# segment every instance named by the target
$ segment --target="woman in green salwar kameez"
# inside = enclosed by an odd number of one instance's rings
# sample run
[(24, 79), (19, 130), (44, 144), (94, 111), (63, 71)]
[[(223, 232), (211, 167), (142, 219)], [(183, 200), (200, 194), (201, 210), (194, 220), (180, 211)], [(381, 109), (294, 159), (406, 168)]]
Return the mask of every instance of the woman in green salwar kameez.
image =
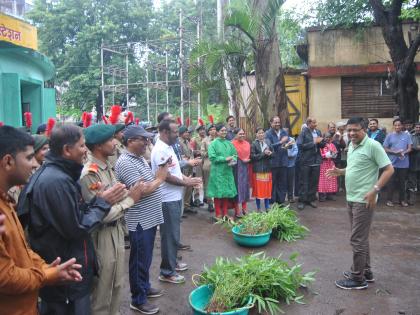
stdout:
[(216, 125), (217, 134), (217, 138), (209, 144), (208, 155), (211, 164), (207, 195), (214, 198), (215, 214), (217, 219), (223, 216), (227, 216), (229, 200), (237, 195), (237, 192), (234, 179), (232, 166), (236, 165), (237, 159), (237, 153), (235, 148), (229, 140), (226, 140), (227, 128), (222, 124)]

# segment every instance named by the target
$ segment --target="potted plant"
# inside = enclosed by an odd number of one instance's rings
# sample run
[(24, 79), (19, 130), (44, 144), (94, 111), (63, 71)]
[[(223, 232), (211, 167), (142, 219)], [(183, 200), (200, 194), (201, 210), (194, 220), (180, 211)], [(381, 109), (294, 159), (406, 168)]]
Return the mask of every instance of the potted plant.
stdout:
[(293, 254), (290, 258), (292, 265), (280, 258), (267, 257), (261, 252), (233, 260), (218, 257), (214, 265), (205, 269), (196, 282), (197, 275), (193, 276), (193, 282), (200, 287), (191, 292), (189, 299), (190, 304), (196, 314), (242, 314), (248, 314), (249, 309), (255, 304), (260, 312), (267, 311), (273, 314), (278, 314), (281, 310), (278, 303), (283, 300), (288, 304), (292, 302), (302, 303), (303, 296), (299, 292), (300, 286), (304, 286), (313, 281), (314, 272), (302, 273), (301, 265), (296, 263), (297, 254)]

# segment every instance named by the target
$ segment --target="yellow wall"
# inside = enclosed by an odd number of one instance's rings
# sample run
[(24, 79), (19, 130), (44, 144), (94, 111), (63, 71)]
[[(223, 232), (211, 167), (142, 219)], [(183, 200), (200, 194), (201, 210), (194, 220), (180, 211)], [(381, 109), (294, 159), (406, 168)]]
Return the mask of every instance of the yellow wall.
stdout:
[[(362, 65), (391, 62), (388, 49), (383, 38), (380, 27), (371, 27), (362, 32), (360, 31), (337, 29), (321, 31), (308, 31), (309, 57), (309, 64), (311, 67), (334, 66)], [(408, 34), (410, 27), (409, 23), (403, 25), (406, 42), (408, 42)], [(420, 54), (417, 54), (415, 61), (420, 62)]]
[(37, 29), (33, 26), (18, 19), (0, 13), (0, 41), (4, 41), (9, 42), (15, 45), (21, 46), (37, 50)]

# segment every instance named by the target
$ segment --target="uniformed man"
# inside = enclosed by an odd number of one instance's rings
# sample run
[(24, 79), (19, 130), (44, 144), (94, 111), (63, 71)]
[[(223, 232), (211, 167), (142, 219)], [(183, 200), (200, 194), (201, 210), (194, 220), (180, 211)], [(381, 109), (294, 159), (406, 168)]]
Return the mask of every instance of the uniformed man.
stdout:
[[(194, 158), (193, 151), (190, 146), (190, 132), (186, 126), (181, 126), (179, 129), (179, 144), (181, 148), (181, 158), (184, 160), (193, 160)], [(191, 202), (193, 187), (185, 187), (184, 192), (184, 196), (183, 200), (184, 208), (183, 212), (197, 213), (197, 211), (191, 208)], [(190, 178), (193, 174), (193, 166), (187, 165), (182, 168), (182, 174)]]
[(125, 124), (116, 124), (115, 126), (114, 124), (115, 130), (114, 139), (115, 145), (115, 150), (112, 156), (109, 157), (109, 161), (113, 168), (114, 168), (116, 163), (118, 159), (125, 150), (125, 146), (123, 144), (123, 132), (125, 128)]
[[(92, 315), (106, 314), (108, 315), (119, 314), (125, 271), (124, 250), (124, 225), (122, 218), (124, 214), (124, 210), (127, 209), (140, 199), (143, 186), (140, 182), (130, 189), (126, 198), (114, 205), (112, 207), (108, 215), (104, 218), (100, 227), (92, 233), (93, 242), (97, 254), (99, 265), (99, 278), (94, 287), (92, 295)], [(86, 145), (91, 152), (88, 160), (83, 169), (80, 181), (81, 185), (83, 198), (87, 201), (91, 200), (98, 192), (114, 185), (117, 181), (115, 177), (114, 172), (108, 158), (113, 155), (115, 147), (114, 136), (115, 127), (112, 125), (94, 125), (84, 130)]]

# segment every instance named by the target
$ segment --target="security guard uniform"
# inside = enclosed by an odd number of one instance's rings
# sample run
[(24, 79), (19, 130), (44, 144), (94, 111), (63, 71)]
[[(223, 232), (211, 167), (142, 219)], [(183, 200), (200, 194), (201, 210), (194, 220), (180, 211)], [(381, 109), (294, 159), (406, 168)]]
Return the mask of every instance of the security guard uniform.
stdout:
[[(123, 289), (125, 272), (124, 237), (124, 224), (122, 218), (124, 214), (124, 210), (132, 206), (135, 202), (132, 198), (128, 196), (118, 203), (113, 205), (108, 215), (104, 218), (100, 227), (92, 233), (92, 237), (99, 264), (99, 276), (94, 285), (92, 296), (92, 315), (109, 315), (120, 314), (119, 311)], [(100, 190), (109, 188), (117, 183), (112, 166), (109, 161), (102, 161), (90, 154), (88, 160), (83, 169), (80, 181), (83, 198), (87, 201), (91, 200)], [(108, 136), (103, 134), (103, 127), (114, 127), (109, 125), (96, 125), (85, 129), (85, 133), (86, 143), (95, 144), (102, 143), (113, 137), (113, 130)]]

